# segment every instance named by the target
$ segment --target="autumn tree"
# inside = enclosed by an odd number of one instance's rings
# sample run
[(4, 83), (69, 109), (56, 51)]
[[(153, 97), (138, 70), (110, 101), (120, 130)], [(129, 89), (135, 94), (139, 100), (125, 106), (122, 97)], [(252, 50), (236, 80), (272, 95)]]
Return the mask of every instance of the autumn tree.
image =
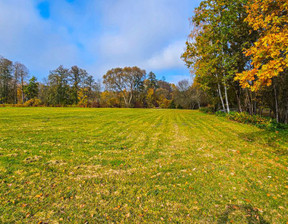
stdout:
[(87, 77), (88, 77), (88, 72), (87, 74), (86, 70), (82, 69), (77, 66), (72, 66), (69, 72), (69, 81), (71, 82), (72, 88), (72, 99), (75, 104), (78, 104), (79, 101), (78, 96), (80, 89), (80, 88), (84, 86), (84, 82)]
[(84, 78), (83, 89), (84, 93), (87, 98), (89, 105), (90, 103), (96, 105), (99, 107), (100, 101), (101, 83), (98, 79), (98, 81), (95, 81), (92, 75), (87, 75), (85, 79)]
[(19, 62), (15, 62), (14, 65), (14, 81), (16, 90), (16, 94), (17, 96), (17, 92), (18, 86), (17, 88), (18, 84), (20, 88), (21, 98), (22, 103), (26, 102), (25, 101), (25, 95), (24, 91), (26, 79), (28, 77), (29, 73), (29, 72), (26, 66), (23, 64)]
[(103, 82), (105, 85), (107, 90), (108, 89), (117, 92), (121, 93), (122, 96), (124, 100), (125, 104), (126, 107), (130, 107), (133, 97), (137, 92), (138, 90), (142, 88), (146, 73), (145, 70), (143, 70), (137, 67), (127, 67), (123, 68), (115, 68), (108, 71), (107, 72), (103, 77)]
[(101, 100), (100, 102), (102, 107), (121, 107), (121, 98), (117, 95), (120, 94), (115, 92), (109, 91), (103, 91), (101, 94)]
[(175, 87), (174, 91), (173, 92), (173, 99), (177, 107), (187, 109), (194, 109), (195, 103), (194, 105), (193, 98), (193, 94), (191, 86), (188, 80), (186, 79), (179, 81)]
[(147, 106), (148, 108), (152, 108), (156, 106), (157, 105), (156, 100), (155, 90), (152, 88), (148, 88), (146, 94), (145, 94)]
[(252, 30), (245, 21), (246, 15), (245, 5), (247, 0), (206, 0), (201, 2), (200, 6), (195, 10), (195, 14), (192, 18), (193, 29), (190, 35), (190, 41), (186, 42), (187, 48), (182, 56), (188, 67), (190, 67), (195, 74), (202, 88), (213, 96), (216, 92), (219, 97), (222, 106), (225, 111), (229, 112), (230, 108), (230, 103), (236, 99), (238, 103), (238, 109), (242, 111), (240, 95), (241, 95), (241, 89), (236, 81), (234, 82), (235, 73), (244, 70), (249, 58), (242, 53), (242, 48), (252, 43), (255, 38), (256, 34), (250, 31)]
[(287, 0), (251, 0), (247, 6), (248, 15), (246, 19), (250, 26), (252, 26), (254, 30), (259, 32), (260, 37), (251, 47), (246, 50), (246, 56), (252, 56), (251, 61), (252, 69), (238, 74), (236, 78), (244, 88), (249, 88), (255, 91), (259, 90), (262, 86), (271, 86), (273, 77), (275, 77), (283, 73), (288, 67), (288, 22), (288, 4)]
[(277, 121), (288, 123), (288, 52), (288, 4), (287, 0), (251, 0), (246, 8), (248, 13), (246, 20), (260, 36), (258, 40), (251, 47), (246, 49), (246, 56), (251, 57), (251, 65), (249, 71), (244, 71), (236, 76), (235, 80), (239, 81), (242, 87), (250, 89), (253, 91), (262, 91), (271, 92), (269, 89), (272, 88), (272, 98), (274, 101), (272, 108), (274, 112)]

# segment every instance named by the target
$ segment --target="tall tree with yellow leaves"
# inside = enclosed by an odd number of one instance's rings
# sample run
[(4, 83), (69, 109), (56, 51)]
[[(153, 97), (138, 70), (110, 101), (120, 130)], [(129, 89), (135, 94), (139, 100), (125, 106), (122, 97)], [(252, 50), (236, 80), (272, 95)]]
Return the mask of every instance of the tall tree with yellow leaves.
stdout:
[(250, 24), (252, 28), (260, 33), (260, 38), (255, 42), (253, 46), (246, 50), (246, 55), (251, 57), (252, 61), (251, 64), (253, 67), (252, 69), (238, 74), (236, 78), (244, 88), (251, 88), (252, 91), (256, 91), (265, 86), (272, 86), (272, 78), (277, 76), (284, 72), (288, 67), (288, 14), (288, 0), (252, 0), (247, 6), (248, 17), (245, 20)]
[(258, 91), (266, 87), (272, 86), (274, 91), (275, 109), (276, 119), (288, 123), (288, 96), (287, 92), (288, 80), (287, 76), (288, 66), (288, 0), (251, 0), (247, 6), (247, 11), (248, 15), (246, 20), (253, 29), (258, 32), (260, 36), (253, 46), (246, 50), (246, 56), (251, 56), (251, 69), (243, 72), (236, 75), (235, 80), (239, 81), (240, 85), (244, 88), (249, 88), (253, 91)]

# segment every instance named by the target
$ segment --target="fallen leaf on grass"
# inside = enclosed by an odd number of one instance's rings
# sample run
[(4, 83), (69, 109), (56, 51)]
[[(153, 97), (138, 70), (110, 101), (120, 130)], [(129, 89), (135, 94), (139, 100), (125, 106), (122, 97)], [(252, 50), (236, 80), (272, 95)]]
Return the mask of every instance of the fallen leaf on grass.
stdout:
[(43, 193), (37, 195), (34, 197), (39, 198), (43, 196)]

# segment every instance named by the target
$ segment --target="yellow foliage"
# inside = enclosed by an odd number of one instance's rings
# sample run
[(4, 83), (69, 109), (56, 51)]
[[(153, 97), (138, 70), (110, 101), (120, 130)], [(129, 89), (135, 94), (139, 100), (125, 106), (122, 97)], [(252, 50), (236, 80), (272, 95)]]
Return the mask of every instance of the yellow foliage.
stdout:
[(87, 95), (86, 94), (86, 90), (85, 88), (81, 88), (79, 92), (78, 93), (78, 97), (79, 103), (78, 101), (78, 106), (87, 107), (88, 103)]
[(153, 88), (149, 88), (147, 92), (146, 100), (147, 100), (148, 107), (153, 108), (155, 105), (152, 103), (155, 101), (155, 97), (154, 90)]
[(120, 95), (118, 95), (115, 93), (109, 91), (105, 91), (101, 93), (101, 105), (104, 107), (119, 107), (120, 103), (121, 104), (119, 99), (120, 97)]
[(36, 107), (41, 105), (42, 103), (40, 99), (34, 98), (32, 99), (31, 99), (25, 102), (24, 105), (24, 106), (31, 107)]
[[(256, 91), (265, 86), (270, 86), (272, 83), (272, 78), (277, 76), (286, 69), (288, 68), (288, 62), (287, 58), (288, 50), (288, 17), (287, 13), (288, 9), (288, 0), (252, 0), (247, 7), (248, 16), (246, 20), (256, 31), (260, 32), (260, 37), (251, 48), (246, 50), (246, 55), (251, 56), (253, 69), (237, 74), (235, 80), (239, 81), (240, 85), (244, 88), (251, 88), (252, 91)], [(253, 85), (249, 86), (248, 81), (253, 81)]]

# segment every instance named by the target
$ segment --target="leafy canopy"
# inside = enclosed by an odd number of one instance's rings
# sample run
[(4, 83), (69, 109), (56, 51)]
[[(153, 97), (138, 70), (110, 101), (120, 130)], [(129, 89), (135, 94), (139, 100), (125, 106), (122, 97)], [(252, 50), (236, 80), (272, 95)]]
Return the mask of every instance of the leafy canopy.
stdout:
[(251, 88), (252, 91), (256, 91), (265, 86), (271, 86), (273, 77), (276, 77), (288, 68), (288, 60), (287, 56), (288, 50), (288, 0), (253, 0), (246, 6), (248, 14), (246, 21), (252, 26), (254, 30), (260, 32), (260, 38), (255, 42), (253, 46), (246, 50), (246, 55), (251, 57), (252, 60), (251, 65), (253, 66), (251, 70), (245, 71), (236, 75), (235, 80), (238, 80), (243, 88)]

